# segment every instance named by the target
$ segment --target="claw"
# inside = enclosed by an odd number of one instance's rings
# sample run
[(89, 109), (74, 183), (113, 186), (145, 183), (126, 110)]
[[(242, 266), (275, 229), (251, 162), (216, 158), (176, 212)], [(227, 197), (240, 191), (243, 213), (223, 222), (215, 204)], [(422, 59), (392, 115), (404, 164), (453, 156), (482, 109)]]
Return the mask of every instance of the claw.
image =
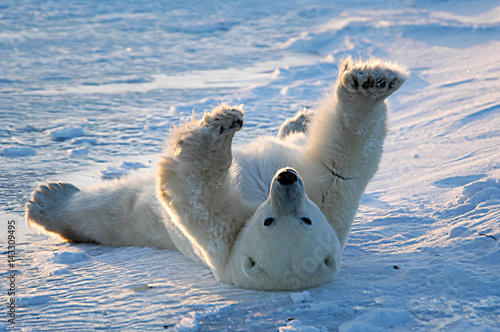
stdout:
[(357, 89), (359, 87), (359, 83), (356, 77), (354, 76), (352, 76), (353, 81), (352, 86), (353, 88)]
[(388, 87), (388, 90), (391, 90), (393, 87), (393, 83), (395, 83), (397, 79), (393, 79), (395, 80), (391, 81)]

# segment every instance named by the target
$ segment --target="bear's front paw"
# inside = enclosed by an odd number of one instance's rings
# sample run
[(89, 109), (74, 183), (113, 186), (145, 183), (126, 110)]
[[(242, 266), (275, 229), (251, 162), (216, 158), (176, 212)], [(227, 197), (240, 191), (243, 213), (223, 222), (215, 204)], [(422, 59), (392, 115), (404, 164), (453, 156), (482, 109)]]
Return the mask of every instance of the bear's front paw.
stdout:
[(205, 113), (201, 121), (201, 127), (204, 127), (208, 129), (212, 132), (213, 136), (225, 136), (229, 135), (238, 131), (242, 128), (243, 124), (243, 120), (244, 112), (241, 107), (232, 107), (226, 104), (222, 104), (217, 107), (213, 109), (211, 113)]
[(340, 81), (341, 85), (349, 94), (373, 98), (387, 97), (391, 94), (399, 89), (409, 76), (409, 72), (404, 68), (396, 64), (388, 62), (384, 62), (378, 59), (371, 59), (366, 62), (358, 61), (354, 63), (350, 57), (342, 62), (342, 68), (341, 79)]

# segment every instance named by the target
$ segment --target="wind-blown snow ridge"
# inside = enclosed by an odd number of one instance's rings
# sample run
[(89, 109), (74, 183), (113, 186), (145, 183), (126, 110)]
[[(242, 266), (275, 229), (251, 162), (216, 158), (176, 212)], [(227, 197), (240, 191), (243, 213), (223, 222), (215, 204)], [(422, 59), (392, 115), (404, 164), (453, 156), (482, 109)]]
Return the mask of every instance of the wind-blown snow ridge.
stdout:
[(500, 7), (497, 7), (488, 12), (472, 16), (461, 16), (443, 12), (430, 11), (425, 9), (381, 10), (368, 11), (364, 10), (343, 12), (337, 17), (311, 31), (303, 32), (300, 36), (291, 38), (282, 45), (283, 48), (292, 50), (324, 53), (342, 46), (346, 50), (350, 50), (366, 40), (368, 44), (375, 35), (386, 35), (395, 30), (404, 36), (414, 36), (418, 39), (427, 37), (431, 39), (436, 37), (431, 35), (433, 30), (446, 31), (445, 36), (449, 32), (457, 35), (464, 34), (473, 35), (481, 32), (489, 35), (494, 39), (500, 39)]

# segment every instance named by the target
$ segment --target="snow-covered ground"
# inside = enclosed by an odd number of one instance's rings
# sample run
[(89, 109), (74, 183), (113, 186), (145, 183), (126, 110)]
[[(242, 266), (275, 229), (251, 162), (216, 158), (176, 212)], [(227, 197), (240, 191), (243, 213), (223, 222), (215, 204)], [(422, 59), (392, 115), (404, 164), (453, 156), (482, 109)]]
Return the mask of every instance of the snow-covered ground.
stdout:
[[(500, 331), (500, 5), (495, 0), (471, 1), (332, 1), (328, 0), (304, 1), (295, 0), (265, 1), (218, 0), (148, 1), (71, 1), (3, 0), (0, 6), (0, 204), (2, 268), (0, 329), (26, 331), (156, 330), (345, 331)], [(216, 282), (211, 273), (176, 252), (131, 247), (121, 248), (71, 244), (30, 232), (24, 222), (24, 205), (35, 186), (46, 179), (70, 181), (82, 187), (144, 168), (153, 168), (170, 126), (222, 102), (245, 105), (246, 113), (245, 129), (236, 136), (239, 145), (260, 134), (275, 134), (281, 122), (301, 107), (313, 107), (335, 79), (338, 60), (348, 54), (360, 57), (375, 56), (407, 65), (413, 76), (390, 100), (390, 130), (381, 167), (365, 194), (344, 253), (342, 271), (333, 283), (302, 292), (261, 292), (242, 290)], [(8, 282), (6, 276), (8, 220), (16, 221), (16, 325), (7, 322)]]

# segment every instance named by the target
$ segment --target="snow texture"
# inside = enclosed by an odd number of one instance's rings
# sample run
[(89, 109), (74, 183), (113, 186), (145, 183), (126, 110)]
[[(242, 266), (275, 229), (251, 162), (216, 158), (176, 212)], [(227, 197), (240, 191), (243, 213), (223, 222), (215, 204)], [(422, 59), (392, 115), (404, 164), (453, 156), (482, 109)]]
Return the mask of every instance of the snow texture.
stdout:
[[(125, 1), (24, 1), (4, 0), (1, 5), (0, 32), (0, 220), (5, 231), (7, 220), (16, 220), (17, 316), (15, 330), (38, 331), (138, 330), (147, 331), (191, 330), (310, 331), (410, 330), (415, 331), (500, 331), (500, 88), (500, 7), (496, 1), (376, 1), (372, 2), (292, 1)], [(222, 102), (245, 105), (245, 126), (236, 139), (237, 144), (262, 134), (277, 134), (282, 122), (301, 108), (313, 108), (334, 79), (339, 59), (347, 55), (384, 58), (407, 66), (413, 75), (390, 101), (389, 132), (380, 169), (366, 190), (344, 252), (341, 271), (333, 283), (307, 290), (309, 296), (278, 292), (255, 292), (217, 283), (208, 269), (199, 266), (178, 253), (147, 248), (120, 248), (64, 243), (59, 239), (31, 233), (23, 223), (24, 206), (37, 183), (48, 179), (72, 182), (81, 187), (101, 182), (95, 172), (129, 159), (154, 166), (171, 123), (181, 122)], [(85, 146), (89, 153), (73, 159), (67, 151)], [(22, 152), (8, 156), (11, 147), (27, 148)], [(2, 299), (6, 300), (6, 280), (0, 283)], [(2, 253), (6, 252), (6, 237), (2, 231)], [(2, 319), (0, 330), (13, 328)], [(146, 285), (138, 292), (129, 285)]]
[(58, 127), (54, 129), (48, 130), (48, 132), (53, 140), (57, 141), (74, 138), (80, 136), (84, 135), (84, 132), (81, 126), (75, 125), (66, 125), (68, 126), (64, 126)]
[(88, 148), (83, 146), (84, 147), (82, 147), (71, 149), (68, 150), (68, 155), (71, 157), (77, 158), (86, 157), (88, 154), (89, 153), (89, 149)]
[(1, 155), (5, 157), (20, 157), (33, 156), (37, 153), (36, 152), (32, 147), (12, 146), (8, 146), (1, 149), (0, 155)]
[(109, 166), (102, 170), (98, 171), (98, 173), (101, 177), (103, 179), (114, 179), (122, 177), (128, 174), (129, 170), (137, 169), (142, 168), (148, 168), (140, 162), (129, 162), (121, 161), (120, 164), (115, 167)]

